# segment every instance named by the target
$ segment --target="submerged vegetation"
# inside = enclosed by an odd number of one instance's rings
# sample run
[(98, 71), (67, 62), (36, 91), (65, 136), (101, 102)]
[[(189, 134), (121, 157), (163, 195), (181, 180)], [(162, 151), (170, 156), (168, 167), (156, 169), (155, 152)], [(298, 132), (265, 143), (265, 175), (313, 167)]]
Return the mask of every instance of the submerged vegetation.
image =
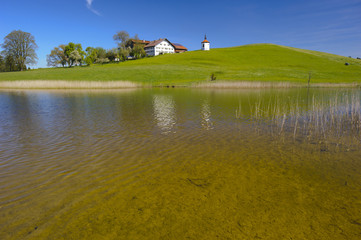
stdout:
[(2, 172), (0, 239), (205, 239), (268, 239), (358, 239), (361, 234), (361, 197), (360, 90), (352, 89), (306, 89), (246, 89), (240, 90), (218, 89), (168, 89), (154, 88), (111, 91), (0, 91), (0, 158)]
[[(171, 54), (119, 63), (112, 63), (101, 65), (97, 64), (90, 66), (67, 68), (38, 69), (25, 72), (0, 73), (0, 81), (29, 80), (103, 81), (130, 81), (140, 84), (156, 86), (172, 85), (179, 86), (194, 84), (218, 84), (222, 82), (232, 83), (241, 81), (246, 82), (286, 82), (292, 84), (296, 83), (307, 86), (310, 71), (312, 74), (310, 85), (329, 83), (333, 84), (338, 83), (359, 85), (361, 78), (361, 60), (319, 52), (299, 49), (269, 44), (256, 44), (230, 48), (214, 49), (210, 51), (193, 51), (180, 54)], [(215, 81), (210, 80), (212, 74)], [(345, 66), (346, 61), (349, 65)]]

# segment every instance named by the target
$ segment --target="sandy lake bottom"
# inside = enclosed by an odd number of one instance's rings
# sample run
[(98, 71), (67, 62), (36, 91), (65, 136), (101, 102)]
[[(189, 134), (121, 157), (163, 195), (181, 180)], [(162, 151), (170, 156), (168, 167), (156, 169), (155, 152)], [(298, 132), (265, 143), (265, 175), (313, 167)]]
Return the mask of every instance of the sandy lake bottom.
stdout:
[(361, 235), (361, 90), (311, 89), (206, 90), (202, 89), (132, 89), (116, 91), (0, 91), (0, 239), (358, 239)]

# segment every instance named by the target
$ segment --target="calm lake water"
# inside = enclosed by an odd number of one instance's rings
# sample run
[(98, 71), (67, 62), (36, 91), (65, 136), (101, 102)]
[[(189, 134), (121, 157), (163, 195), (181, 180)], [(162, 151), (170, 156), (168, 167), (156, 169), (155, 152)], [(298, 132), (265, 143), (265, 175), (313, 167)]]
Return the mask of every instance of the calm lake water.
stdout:
[(361, 239), (361, 92), (356, 90), (317, 89), (249, 90), (164, 89), (135, 89), (114, 91), (0, 91), (0, 239)]

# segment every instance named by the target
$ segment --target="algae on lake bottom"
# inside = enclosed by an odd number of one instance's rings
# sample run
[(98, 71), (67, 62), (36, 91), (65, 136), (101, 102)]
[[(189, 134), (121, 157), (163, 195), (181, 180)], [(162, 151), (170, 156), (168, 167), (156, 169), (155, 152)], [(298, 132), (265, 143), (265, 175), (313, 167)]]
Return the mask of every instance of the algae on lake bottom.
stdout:
[[(340, 135), (327, 135), (327, 148), (323, 148), (324, 140), (320, 143), (302, 133), (301, 128), (294, 136), (294, 117), (307, 113), (307, 93), (304, 89), (231, 91), (174, 89), (142, 89), (133, 91), (107, 92), (52, 92), (34, 91), (0, 92), (0, 208), (0, 239), (238, 239), (358, 239), (361, 234), (361, 170), (359, 133), (353, 129), (354, 136), (348, 139), (347, 131)], [(360, 91), (311, 90), (310, 96), (314, 96), (316, 106), (326, 106), (336, 95), (345, 97), (337, 103), (341, 110), (335, 112), (347, 116), (348, 111), (341, 111), (345, 105), (347, 96), (356, 99), (360, 96)], [(276, 103), (293, 104), (296, 98), (299, 107), (289, 108), (280, 106)], [(267, 110), (281, 115), (266, 115)], [(297, 109), (297, 115), (289, 109)]]

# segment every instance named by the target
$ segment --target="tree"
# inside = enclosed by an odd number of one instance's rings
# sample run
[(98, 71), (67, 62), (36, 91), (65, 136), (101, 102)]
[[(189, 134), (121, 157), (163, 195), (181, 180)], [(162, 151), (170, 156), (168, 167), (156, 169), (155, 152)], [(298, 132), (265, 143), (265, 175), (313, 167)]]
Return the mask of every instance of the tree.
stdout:
[(130, 55), (137, 59), (142, 58), (144, 58), (146, 55), (146, 51), (145, 53), (144, 46), (141, 44), (135, 44), (133, 48), (130, 53)]
[(131, 52), (131, 48), (119, 48), (119, 57), (120, 61), (126, 61), (128, 56), (129, 56), (130, 52)]
[(84, 60), (86, 55), (85, 51), (83, 51), (81, 44), (75, 44), (75, 50), (79, 53), (80, 57), (80, 60), (79, 58), (78, 62), (80, 65), (81, 66)]
[(119, 58), (119, 56), (118, 49), (114, 48), (112, 49), (110, 49), (106, 51), (106, 57), (111, 61), (115, 61), (115, 59)]
[[(82, 49), (82, 48), (81, 44), (77, 44), (70, 42), (69, 44), (65, 46), (65, 52), (64, 50), (65, 55), (67, 58), (68, 66), (70, 67), (74, 65), (75, 64), (74, 59), (75, 59), (74, 57), (78, 57), (78, 53), (80, 57), (80, 58), (75, 61), (81, 65), (84, 59), (85, 53)], [(75, 51), (76, 49), (77, 53), (75, 56), (73, 53), (73, 57), (69, 56)]]
[(107, 57), (107, 52), (104, 48), (100, 47), (98, 47), (96, 48), (97, 54), (96, 63), (102, 63), (100, 64), (108, 63), (109, 61), (109, 59)]
[(57, 67), (55, 66), (62, 65), (64, 68), (68, 60), (68, 59), (66, 55), (65, 54), (65, 45), (59, 45), (59, 47), (55, 47), (47, 57), (47, 65), (50, 66)]
[(85, 61), (87, 65), (90, 65), (96, 62), (97, 58), (97, 49), (96, 49), (92, 47), (87, 47), (86, 50), (87, 54), (86, 55)]
[(121, 61), (125, 61), (127, 58), (130, 52), (130, 49), (126, 47), (127, 41), (129, 40), (129, 36), (128, 32), (124, 31), (120, 31), (112, 37), (118, 43), (119, 57)]
[(135, 58), (142, 58), (146, 56), (146, 53), (145, 53), (143, 44), (139, 43), (139, 39), (138, 34), (135, 34), (133, 38), (129, 38), (129, 36), (128, 32), (124, 31), (120, 31), (112, 37), (117, 42), (118, 46), (119, 54), (118, 54), (121, 61), (123, 61), (127, 60), (129, 55)]
[(38, 47), (35, 41), (34, 36), (29, 33), (19, 30), (15, 31), (15, 30), (10, 33), (4, 38), (4, 43), (1, 45), (3, 49), (3, 54), (6, 56), (11, 56), (13, 61), (14, 61), (17, 69), (21, 71), (26, 70), (26, 64), (36, 64), (38, 58), (36, 52), (35, 52)]
[(11, 55), (7, 55), (5, 58), (5, 71), (18, 71), (19, 69), (19, 68), (16, 64), (14, 57)]
[(4, 72), (5, 70), (5, 62), (4, 58), (0, 53), (0, 72)]
[(65, 48), (64, 52), (67, 59), (68, 66), (71, 67), (73, 65), (73, 61), (70, 57), (70, 55), (75, 49), (75, 44), (71, 42), (69, 44), (65, 46)]
[(96, 48), (97, 52), (97, 59), (102, 58), (106, 58), (106, 50), (105, 49), (101, 47), (98, 47)]
[(114, 41), (116, 41), (120, 49), (121, 48), (125, 48), (126, 43), (129, 39), (129, 35), (127, 31), (120, 31), (116, 33), (113, 37)]
[(82, 57), (78, 51), (79, 50), (75, 50), (71, 52), (69, 56), (69, 57), (71, 60), (73, 64), (80, 64), (82, 60)]

